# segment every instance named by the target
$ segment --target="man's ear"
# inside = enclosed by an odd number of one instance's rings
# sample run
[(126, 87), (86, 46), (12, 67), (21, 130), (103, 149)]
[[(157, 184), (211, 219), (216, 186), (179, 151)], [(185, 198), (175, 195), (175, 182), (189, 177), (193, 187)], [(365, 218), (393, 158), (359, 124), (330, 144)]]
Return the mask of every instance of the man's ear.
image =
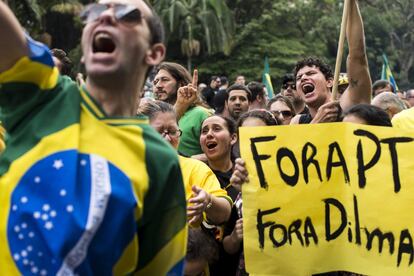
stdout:
[(153, 45), (152, 45), (150, 49), (149, 48), (146, 54), (145, 60), (148, 65), (153, 66), (158, 65), (164, 58), (166, 53), (166, 49), (163, 43), (157, 43)]
[(229, 101), (225, 100), (225, 105), (224, 106), (225, 110), (228, 110), (228, 102)]
[(236, 133), (235, 133), (231, 135), (231, 143), (230, 141), (231, 145), (234, 145), (237, 141), (238, 137)]
[(331, 78), (329, 79), (328, 80), (327, 87), (332, 88), (333, 86), (333, 81), (335, 81)]

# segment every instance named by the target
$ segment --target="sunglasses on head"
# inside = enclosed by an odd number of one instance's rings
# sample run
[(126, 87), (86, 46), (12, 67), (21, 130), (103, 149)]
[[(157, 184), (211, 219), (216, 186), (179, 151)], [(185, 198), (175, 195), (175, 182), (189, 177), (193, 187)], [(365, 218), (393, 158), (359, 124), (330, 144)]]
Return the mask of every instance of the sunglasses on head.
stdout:
[(282, 85), (283, 90), (284, 89), (288, 89), (289, 85), (293, 90), (296, 90), (296, 86), (297, 85), (293, 84), (286, 83)]
[(132, 5), (120, 4), (107, 4), (93, 3), (95, 4), (90, 4), (86, 6), (84, 10), (80, 14), (80, 18), (83, 24), (87, 24), (96, 21), (101, 15), (105, 11), (112, 8), (114, 12), (114, 16), (117, 21), (126, 24), (130, 25), (134, 25), (140, 23), (143, 17), (141, 11), (136, 7)]
[(270, 111), (272, 112), (274, 116), (279, 117), (281, 115), (283, 115), (283, 117), (291, 117), (293, 115), (291, 111), (286, 110), (284, 111)]

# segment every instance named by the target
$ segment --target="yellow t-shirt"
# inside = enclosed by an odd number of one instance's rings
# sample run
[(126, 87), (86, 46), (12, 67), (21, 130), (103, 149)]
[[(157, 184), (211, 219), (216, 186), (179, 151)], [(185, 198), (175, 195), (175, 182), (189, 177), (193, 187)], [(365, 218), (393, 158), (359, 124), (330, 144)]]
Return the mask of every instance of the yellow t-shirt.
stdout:
[(414, 129), (414, 107), (411, 108), (406, 110), (405, 110), (395, 115), (392, 120), (392, 123), (394, 127), (406, 129)]
[(185, 188), (186, 199), (189, 200), (192, 194), (192, 186), (195, 185), (206, 191), (208, 193), (217, 197), (221, 197), (225, 198), (233, 205), (231, 198), (228, 196), (226, 191), (220, 187), (220, 183), (212, 170), (204, 163), (198, 160), (181, 156), (179, 156), (179, 162), (181, 167), (183, 179), (184, 184)]

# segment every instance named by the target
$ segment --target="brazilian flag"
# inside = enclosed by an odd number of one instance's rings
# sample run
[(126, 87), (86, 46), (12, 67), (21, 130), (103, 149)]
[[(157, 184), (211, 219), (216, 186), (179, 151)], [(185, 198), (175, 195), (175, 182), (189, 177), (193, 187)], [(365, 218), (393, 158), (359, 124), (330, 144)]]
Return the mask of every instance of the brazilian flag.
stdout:
[(391, 71), (388, 61), (387, 57), (384, 53), (382, 56), (383, 58), (383, 62), (381, 78), (382, 80), (386, 80), (390, 82), (391, 86), (392, 85), (395, 92), (398, 91), (398, 87)]
[(262, 82), (266, 87), (269, 99), (270, 99), (274, 96), (274, 92), (270, 75), (270, 70), (268, 58), (266, 55), (264, 62), (264, 70), (262, 76)]

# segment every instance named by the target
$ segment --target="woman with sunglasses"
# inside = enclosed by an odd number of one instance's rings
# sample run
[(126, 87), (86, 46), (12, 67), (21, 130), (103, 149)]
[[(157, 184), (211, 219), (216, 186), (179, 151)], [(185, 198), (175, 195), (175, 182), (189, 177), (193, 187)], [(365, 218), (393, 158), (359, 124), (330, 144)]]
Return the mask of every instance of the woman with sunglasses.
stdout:
[(292, 103), (288, 97), (280, 95), (277, 95), (270, 100), (267, 105), (267, 109), (274, 115), (277, 120), (281, 122), (282, 125), (289, 125), (292, 118), (296, 115), (295, 110)]
[[(201, 161), (185, 157), (180, 155), (179, 159), (183, 177), (188, 205), (187, 208), (187, 213), (189, 224), (193, 226), (198, 226), (203, 219), (204, 212), (207, 220), (213, 224), (220, 224), (228, 220), (231, 210), (232, 202), (224, 190), (220, 188), (220, 184), (212, 171)], [(181, 131), (178, 126), (176, 114), (173, 106), (165, 102), (159, 101), (148, 102), (139, 109), (140, 113), (149, 117), (150, 125), (172, 146), (177, 149), (180, 141)]]

